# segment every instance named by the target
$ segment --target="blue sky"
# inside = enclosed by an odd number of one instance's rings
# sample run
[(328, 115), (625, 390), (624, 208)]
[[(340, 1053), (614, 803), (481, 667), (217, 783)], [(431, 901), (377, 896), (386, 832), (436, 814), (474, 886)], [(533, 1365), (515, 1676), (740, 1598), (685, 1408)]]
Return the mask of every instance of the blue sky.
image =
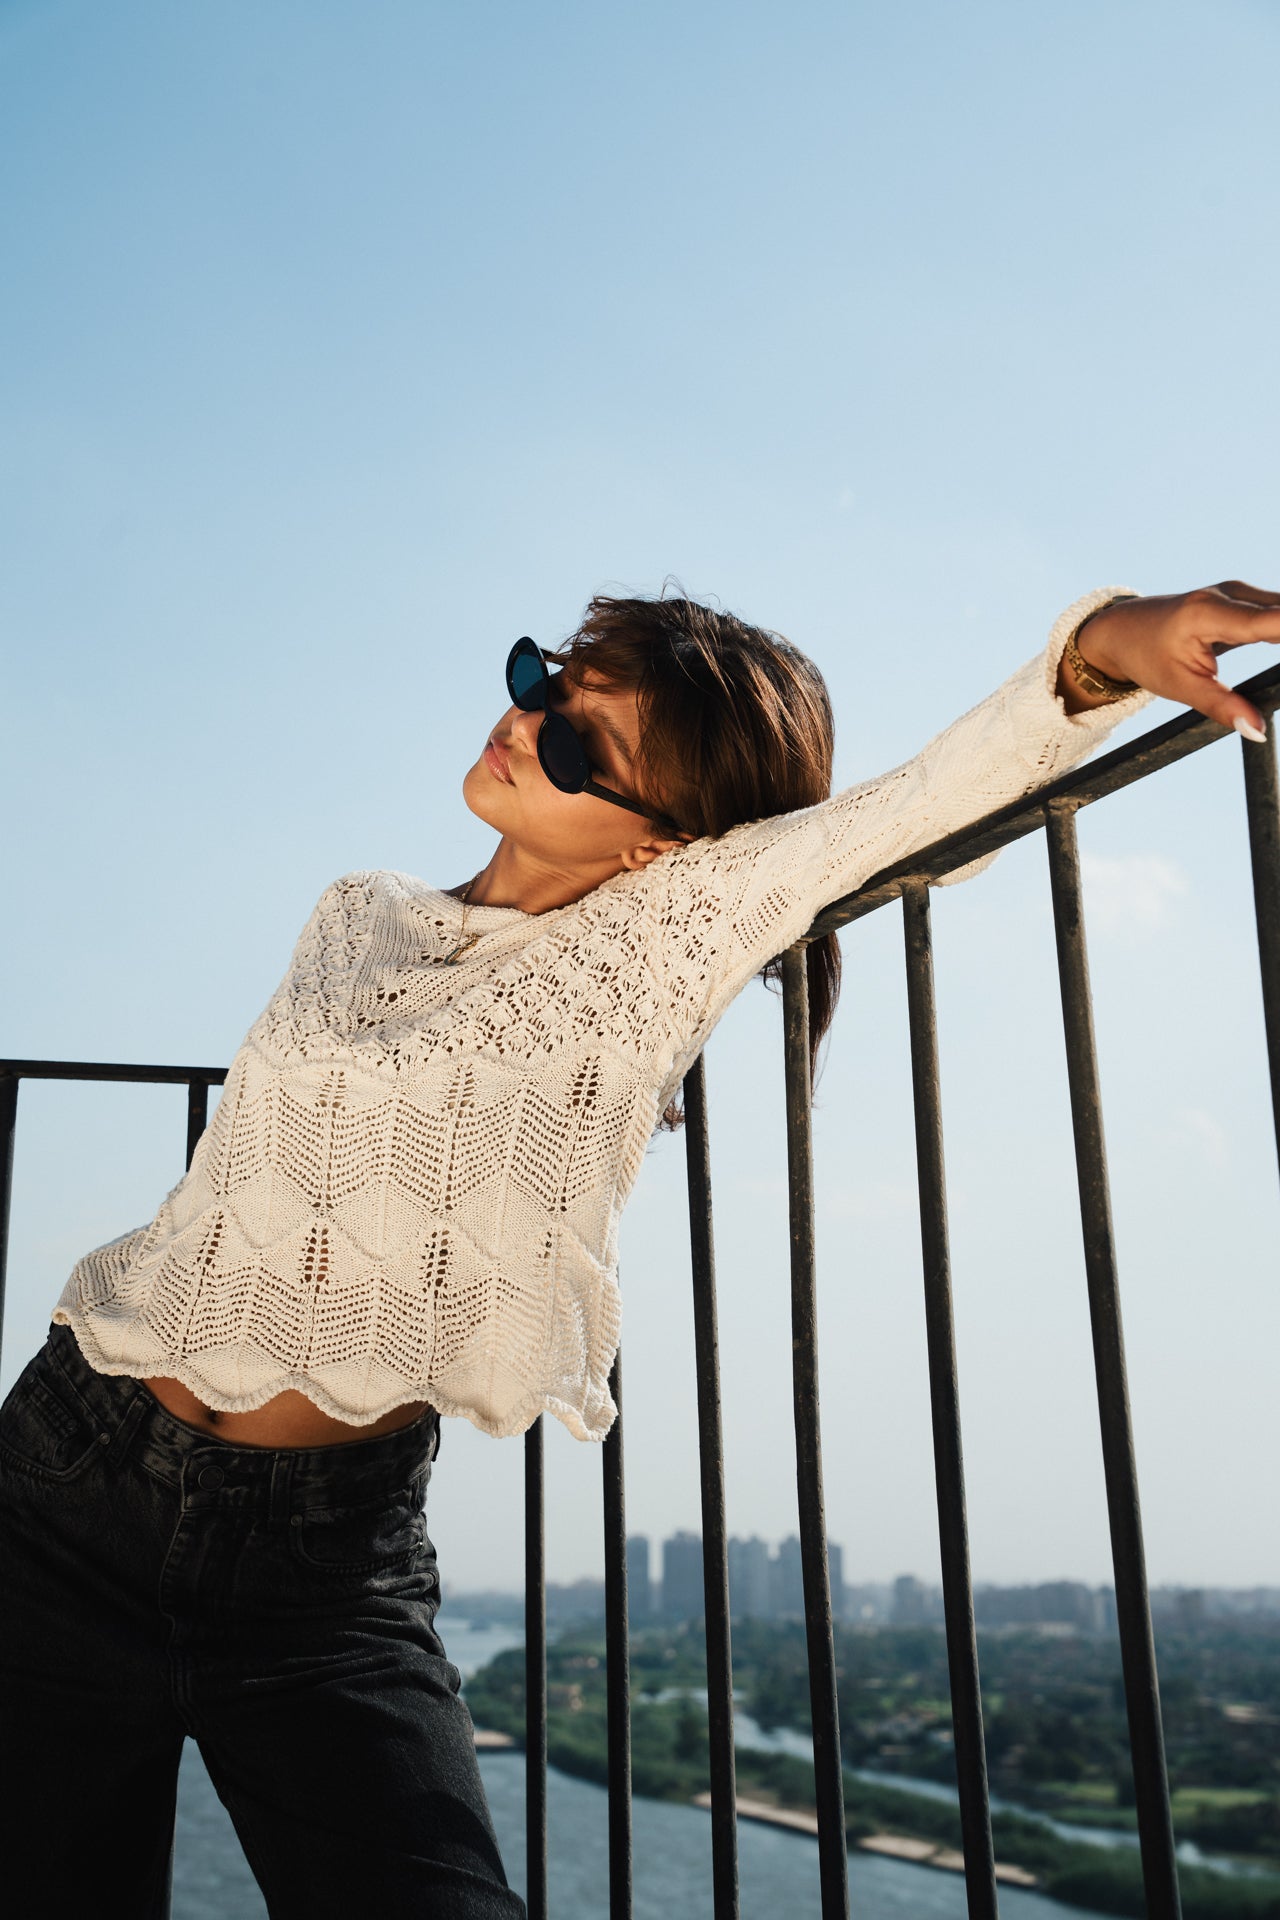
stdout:
[[(0, 7), (0, 367), (6, 423), (0, 541), (6, 793), (3, 1053), (72, 1058), (225, 1062), (269, 992), (320, 888), (351, 867), (398, 867), (452, 885), (482, 863), (490, 838), (457, 797), (461, 776), (505, 702), (500, 665), (514, 635), (563, 636), (593, 591), (679, 580), (811, 650), (832, 685), (841, 782), (896, 764), (1037, 649), (1061, 605), (1100, 582), (1164, 592), (1234, 575), (1277, 587), (1277, 13), (1269, 4), (688, 5), (156, 4), (5, 0)], [(1081, 820), (1135, 1419), (1153, 1578), (1245, 1584), (1280, 1579), (1266, 1463), (1276, 1452), (1277, 1202), (1236, 743), (1225, 743)], [(1042, 845), (1031, 841), (935, 900), (943, 1073), (975, 1571), (986, 1578), (1105, 1577), (1109, 1566)], [(936, 1572), (899, 915), (892, 907), (845, 936), (848, 987), (817, 1114), (825, 1451), (831, 1531), (858, 1577)], [(753, 986), (710, 1044), (731, 1526), (775, 1539), (794, 1529), (778, 1007)], [(34, 1350), (74, 1257), (150, 1215), (179, 1169), (179, 1095), (24, 1087), (2, 1384)], [(656, 1534), (699, 1521), (680, 1142), (651, 1153), (624, 1236), (630, 1523)], [(518, 1582), (520, 1450), (451, 1424), (430, 1501), (446, 1579)], [(599, 1566), (599, 1454), (552, 1432), (551, 1577)], [(1234, 680), (1272, 663), (1261, 650), (1228, 666)]]

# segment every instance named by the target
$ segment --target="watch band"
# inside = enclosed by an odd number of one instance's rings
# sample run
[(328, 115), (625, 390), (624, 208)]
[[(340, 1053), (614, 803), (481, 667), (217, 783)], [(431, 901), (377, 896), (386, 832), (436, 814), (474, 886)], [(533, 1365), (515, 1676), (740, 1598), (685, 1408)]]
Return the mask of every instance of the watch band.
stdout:
[[(1068, 636), (1064, 650), (1065, 657), (1072, 673), (1083, 691), (1106, 701), (1118, 700), (1138, 689), (1139, 683), (1127, 680), (1118, 680), (1104, 673), (1084, 660), (1077, 645), (1077, 635), (1094, 615), (1090, 614), (1080, 626)], [(1135, 595), (1117, 595), (1115, 599), (1107, 602), (1108, 606), (1116, 604), (1121, 600), (1139, 597)], [(1094, 613), (1102, 612), (1106, 608), (1095, 608)]]

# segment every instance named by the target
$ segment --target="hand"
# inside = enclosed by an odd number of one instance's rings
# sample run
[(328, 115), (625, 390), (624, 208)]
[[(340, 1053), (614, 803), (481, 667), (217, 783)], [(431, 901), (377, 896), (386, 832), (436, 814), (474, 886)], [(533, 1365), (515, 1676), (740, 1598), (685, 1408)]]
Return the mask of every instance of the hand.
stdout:
[[(1189, 706), (1223, 725), (1253, 731), (1245, 737), (1263, 737), (1266, 724), (1257, 709), (1217, 678), (1216, 656), (1232, 648), (1264, 641), (1280, 643), (1280, 595), (1237, 581), (1228, 581), (1182, 594), (1159, 595), (1117, 602), (1089, 618), (1078, 631), (1077, 646), (1085, 661), (1113, 679), (1131, 680), (1151, 692)], [(1093, 704), (1071, 677), (1069, 711)]]

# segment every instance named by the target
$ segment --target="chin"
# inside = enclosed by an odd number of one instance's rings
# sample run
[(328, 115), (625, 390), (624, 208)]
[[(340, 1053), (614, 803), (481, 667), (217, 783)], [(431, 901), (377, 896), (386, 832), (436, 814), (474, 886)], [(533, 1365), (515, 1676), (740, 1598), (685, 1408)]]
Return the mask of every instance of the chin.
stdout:
[(484, 822), (502, 831), (504, 826), (502, 800), (505, 792), (494, 779), (483, 760), (479, 759), (463, 778), (462, 796), (468, 809)]

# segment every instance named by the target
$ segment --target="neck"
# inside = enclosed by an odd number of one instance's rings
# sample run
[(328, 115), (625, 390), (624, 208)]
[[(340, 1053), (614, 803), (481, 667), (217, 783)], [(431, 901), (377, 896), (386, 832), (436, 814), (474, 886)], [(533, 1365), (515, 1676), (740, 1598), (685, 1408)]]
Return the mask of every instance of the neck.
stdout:
[(595, 865), (560, 868), (539, 860), (503, 837), (487, 865), (477, 874), (469, 895), (469, 904), (516, 908), (528, 914), (540, 914), (577, 901), (622, 869), (622, 861), (606, 860)]

